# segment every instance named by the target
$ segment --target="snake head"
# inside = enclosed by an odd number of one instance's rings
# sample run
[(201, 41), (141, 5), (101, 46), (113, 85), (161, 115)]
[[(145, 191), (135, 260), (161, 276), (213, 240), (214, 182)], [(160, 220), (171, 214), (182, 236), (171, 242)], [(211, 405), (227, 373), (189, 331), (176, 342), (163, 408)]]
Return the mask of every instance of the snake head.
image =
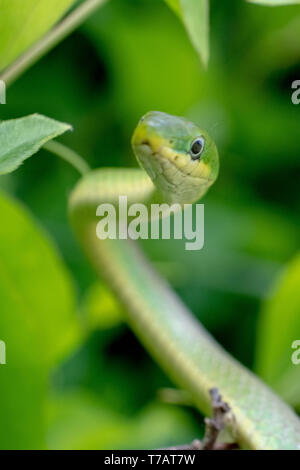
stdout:
[(203, 130), (193, 123), (182, 117), (173, 116), (162, 112), (152, 111), (142, 117), (135, 130), (132, 139), (132, 146), (138, 161), (148, 174), (159, 191), (168, 202), (191, 203), (197, 201), (207, 190), (217, 178), (219, 167), (218, 151), (212, 138)]

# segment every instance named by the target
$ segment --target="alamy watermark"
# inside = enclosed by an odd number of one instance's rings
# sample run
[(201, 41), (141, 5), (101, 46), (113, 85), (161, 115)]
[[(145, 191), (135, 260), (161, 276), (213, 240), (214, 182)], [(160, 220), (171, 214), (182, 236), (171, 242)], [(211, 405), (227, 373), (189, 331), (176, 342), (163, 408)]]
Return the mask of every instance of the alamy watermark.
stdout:
[(2, 80), (0, 80), (0, 104), (6, 104), (6, 85), (4, 81)]
[(294, 80), (292, 83), (291, 88), (294, 90), (291, 97), (292, 103), (295, 105), (299, 105), (300, 103), (300, 80)]
[(114, 204), (106, 203), (100, 204), (97, 208), (96, 215), (101, 218), (97, 224), (96, 231), (97, 237), (102, 240), (109, 239), (130, 239), (134, 240), (141, 239), (171, 239), (169, 238), (189, 240), (185, 244), (185, 250), (199, 250), (203, 248), (204, 244), (204, 204), (184, 204), (183, 207), (177, 203), (170, 205), (165, 203), (161, 204), (151, 204), (149, 207), (141, 203), (128, 204), (127, 196), (119, 196), (118, 205), (117, 209)]
[(4, 341), (0, 340), (0, 365), (5, 365), (6, 363), (6, 345)]
[(292, 354), (291, 359), (292, 363), (295, 365), (299, 365), (300, 363), (300, 340), (296, 340), (292, 342), (291, 348), (295, 350)]

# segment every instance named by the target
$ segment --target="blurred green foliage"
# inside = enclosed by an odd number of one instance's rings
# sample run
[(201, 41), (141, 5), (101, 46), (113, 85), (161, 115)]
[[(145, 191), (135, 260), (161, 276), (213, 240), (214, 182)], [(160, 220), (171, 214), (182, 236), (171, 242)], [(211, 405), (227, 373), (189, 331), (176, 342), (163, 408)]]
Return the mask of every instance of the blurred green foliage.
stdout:
[(0, 8), (2, 20), (0, 22), (0, 35), (1, 39), (0, 46), (0, 70), (8, 65), (37, 40), (53, 26), (72, 4), (75, 0), (47, 0), (47, 2), (38, 2), (35, 0), (26, 0), (26, 3), (22, 0), (0, 0)]
[(300, 405), (300, 388), (299, 373), (298, 369), (295, 365), (285, 353), (291, 346), (291, 338), (300, 331), (300, 292), (299, 288), (300, 270), (300, 254), (292, 261), (286, 268), (275, 285), (273, 295), (265, 304), (259, 320), (259, 331), (257, 352), (258, 372), (269, 382), (275, 387), (282, 396), (293, 405), (299, 407)]
[(1, 313), (0, 320), (0, 330), (8, 349), (7, 358), (8, 365), (1, 368), (0, 382), (1, 394), (0, 419), (4, 425), (1, 431), (1, 448), (39, 448), (45, 446), (44, 416), (45, 397), (47, 388), (47, 375), (53, 366), (67, 354), (74, 346), (80, 331), (74, 316), (74, 296), (72, 282), (61, 261), (55, 253), (51, 243), (24, 209), (2, 195), (0, 201), (0, 209), (2, 218), (0, 251), (1, 255), (0, 284)]
[[(205, 71), (180, 21), (162, 0), (113, 0), (98, 11), (78, 30), (19, 79), (7, 92), (7, 104), (0, 107), (1, 119), (10, 119), (37, 112), (74, 125), (74, 132), (64, 135), (61, 140), (86, 158), (92, 167), (136, 165), (130, 149), (130, 135), (140, 116), (150, 109), (188, 116), (210, 132), (217, 142), (221, 158), (220, 178), (205, 199), (205, 248), (196, 254), (185, 251), (182, 241), (146, 241), (143, 247), (158, 269), (170, 282), (193, 312), (225, 347), (250, 368), (254, 368), (295, 406), (299, 406), (300, 366), (291, 366), (292, 342), (300, 338), (299, 261), (299, 240), (300, 108), (291, 103), (291, 82), (300, 78), (300, 45), (299, 40), (300, 6), (265, 8), (238, 0), (232, 0), (230, 7), (224, 2), (210, 1), (210, 63)], [(79, 176), (70, 166), (41, 150), (40, 156), (31, 158), (15, 173), (0, 178), (0, 185), (11, 197), (1, 196), (0, 261), (0, 339), (7, 341), (7, 365), (0, 366), (1, 404), (0, 448), (97, 448), (158, 447), (188, 441), (202, 434), (202, 421), (192, 409), (159, 402), (158, 390), (171, 384), (144, 351), (122, 320), (122, 311), (109, 292), (96, 278), (79, 249), (70, 230), (66, 213), (67, 197)], [(33, 214), (14, 202), (16, 198), (24, 202)], [(20, 283), (16, 294), (6, 283)], [(44, 360), (45, 348), (53, 356), (53, 361)], [(56, 242), (60, 255), (49, 240), (49, 236)], [(81, 334), (77, 329), (77, 318), (81, 324)]]
[(186, 28), (188, 34), (204, 65), (207, 66), (209, 55), (209, 0), (165, 0), (167, 3), (174, 11), (182, 21)]

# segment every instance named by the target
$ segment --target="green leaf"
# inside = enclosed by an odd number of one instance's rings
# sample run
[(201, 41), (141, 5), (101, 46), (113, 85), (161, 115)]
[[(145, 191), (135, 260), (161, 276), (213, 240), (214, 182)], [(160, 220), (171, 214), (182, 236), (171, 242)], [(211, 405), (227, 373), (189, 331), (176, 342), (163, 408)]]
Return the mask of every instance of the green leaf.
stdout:
[[(52, 364), (65, 353), (73, 339), (78, 326), (78, 320), (75, 314), (74, 291), (71, 278), (62, 261), (58, 255), (55, 247), (27, 210), (19, 204), (0, 193), (1, 230), (0, 235), (0, 275), (1, 323), (5, 315), (3, 309), (3, 299), (15, 306), (5, 320), (11, 325), (16, 326), (12, 318), (24, 321), (32, 334), (28, 341), (37, 343), (39, 349), (39, 356), (38, 361), (48, 364)], [(23, 334), (22, 329), (18, 327), (19, 333)], [(0, 329), (1, 335), (4, 331)]]
[(300, 252), (287, 267), (276, 284), (273, 295), (264, 305), (261, 313), (258, 325), (257, 366), (257, 372), (269, 383), (288, 401), (294, 405), (300, 404), (300, 366), (295, 365), (292, 361), (292, 355), (294, 351), (292, 345), (295, 340), (300, 340)]
[(74, 2), (73, 0), (0, 0), (0, 70), (5, 68), (23, 52), (43, 35), (56, 23)]
[(209, 55), (209, 0), (165, 0), (170, 7), (181, 17), (192, 43), (199, 55), (204, 65), (207, 66)]
[(34, 114), (29, 116), (13, 120), (3, 121), (0, 125), (0, 175), (9, 173), (16, 169), (23, 161), (31, 156), (39, 150), (45, 143), (71, 129), (71, 126), (38, 114)]
[(0, 212), (1, 216), (0, 247), (0, 338), (6, 345), (6, 365), (0, 365), (0, 388), (1, 392), (0, 409), (0, 449), (45, 448), (45, 420), (44, 411), (48, 376), (51, 368), (59, 359), (67, 354), (77, 343), (80, 331), (74, 311), (74, 294), (71, 279), (53, 245), (27, 211), (19, 204), (0, 193)]
[(279, 6), (290, 5), (299, 4), (300, 2), (300, 0), (245, 0), (249, 3), (260, 4), (260, 5), (269, 6)]

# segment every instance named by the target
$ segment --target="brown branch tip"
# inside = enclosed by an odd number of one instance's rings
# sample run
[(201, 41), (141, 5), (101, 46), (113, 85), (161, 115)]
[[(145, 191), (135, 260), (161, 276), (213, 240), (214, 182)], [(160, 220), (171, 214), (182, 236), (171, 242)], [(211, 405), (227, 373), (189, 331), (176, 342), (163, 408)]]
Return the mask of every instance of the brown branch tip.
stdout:
[(169, 450), (229, 450), (238, 448), (237, 444), (233, 443), (228, 443), (216, 442), (220, 434), (224, 429), (226, 425), (226, 419), (231, 410), (228, 404), (222, 400), (222, 398), (217, 388), (213, 388), (209, 391), (211, 398), (213, 414), (212, 418), (205, 418), (205, 433), (202, 441), (196, 439), (190, 444), (166, 448)]

